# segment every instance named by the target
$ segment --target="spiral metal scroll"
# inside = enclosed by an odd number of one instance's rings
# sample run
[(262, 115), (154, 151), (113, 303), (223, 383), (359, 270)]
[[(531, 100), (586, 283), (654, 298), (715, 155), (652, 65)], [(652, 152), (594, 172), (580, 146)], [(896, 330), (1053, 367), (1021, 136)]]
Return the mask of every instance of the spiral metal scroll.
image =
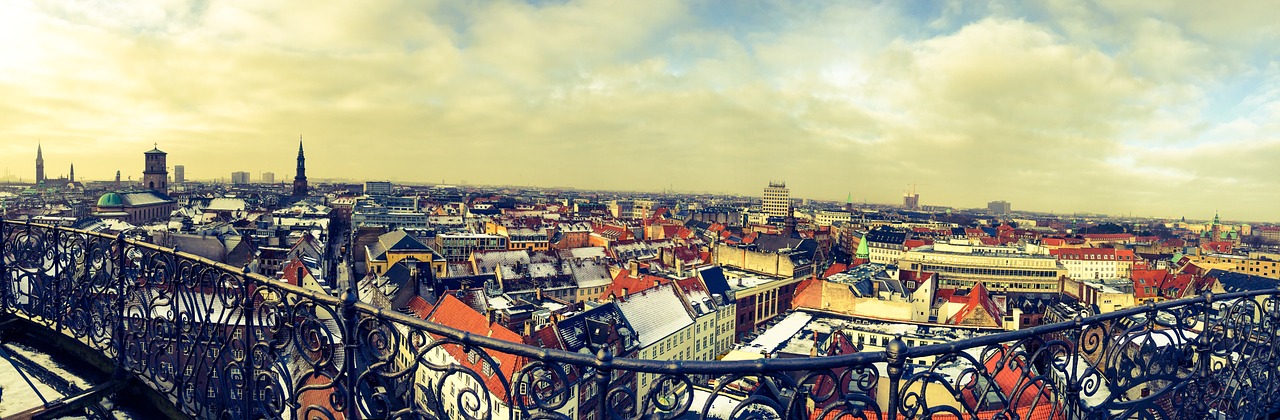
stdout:
[[(177, 251), (114, 236), (34, 224), (0, 221), (0, 309), (75, 339), (117, 361), (117, 365), (193, 417), (319, 419), (378, 418), (479, 419), (671, 419), (688, 417), (741, 419), (1034, 418), (1260, 418), (1280, 410), (1280, 290), (1202, 296), (1099, 315), (1081, 315), (1072, 321), (945, 344), (804, 360), (771, 359), (752, 362), (687, 363), (632, 360), (604, 349), (592, 354), (565, 352), (494, 340), (347, 299), (317, 293)], [(911, 366), (906, 360), (934, 358), (931, 366)]]

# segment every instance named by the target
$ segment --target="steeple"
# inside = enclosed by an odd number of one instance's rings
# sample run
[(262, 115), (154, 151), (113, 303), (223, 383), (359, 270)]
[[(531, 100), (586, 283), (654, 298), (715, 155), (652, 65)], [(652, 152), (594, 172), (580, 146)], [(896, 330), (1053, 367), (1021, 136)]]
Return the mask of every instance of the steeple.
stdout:
[(75, 182), (74, 162), (70, 166), (70, 177), (69, 181), (71, 182)]
[(302, 138), (300, 134), (299, 141), (299, 148), (297, 158), (297, 164), (296, 173), (293, 184), (293, 196), (305, 196), (308, 192), (308, 188), (307, 179), (305, 173), (305, 159)]
[(42, 155), (42, 145), (38, 143), (37, 151), (36, 164), (36, 185), (42, 184), (45, 180), (44, 167), (44, 161)]

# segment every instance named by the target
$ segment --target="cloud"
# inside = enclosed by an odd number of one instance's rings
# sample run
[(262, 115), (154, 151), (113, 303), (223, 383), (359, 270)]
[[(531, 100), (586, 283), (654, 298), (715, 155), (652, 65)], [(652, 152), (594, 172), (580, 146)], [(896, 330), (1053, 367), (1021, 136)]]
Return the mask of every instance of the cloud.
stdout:
[(307, 140), (309, 172), (312, 177), (573, 186), (585, 188), (706, 190), (756, 195), (767, 179), (786, 179), (797, 196), (843, 200), (847, 190), (873, 201), (894, 202), (907, 183), (918, 183), (926, 204), (980, 206), (989, 200), (1006, 199), (1023, 209), (1120, 212), (1163, 215), (1204, 213), (1211, 206), (1243, 218), (1269, 218), (1261, 190), (1275, 191), (1277, 178), (1264, 159), (1274, 153), (1280, 110), (1280, 78), (1274, 58), (1276, 26), (1257, 5), (1227, 8), (1180, 2), (1144, 10), (1124, 2), (950, 4), (917, 11), (893, 2), (633, 2), (573, 1), (530, 4), (522, 2), (376, 1), (356, 3), (164, 2), (12, 2), (0, 18), (0, 162), (14, 172), (28, 174), (35, 143), (43, 139), (50, 168), (75, 160), (83, 178), (104, 179), (141, 170), (141, 152), (157, 143), (194, 178), (221, 178), (235, 171), (289, 173), (298, 134)]

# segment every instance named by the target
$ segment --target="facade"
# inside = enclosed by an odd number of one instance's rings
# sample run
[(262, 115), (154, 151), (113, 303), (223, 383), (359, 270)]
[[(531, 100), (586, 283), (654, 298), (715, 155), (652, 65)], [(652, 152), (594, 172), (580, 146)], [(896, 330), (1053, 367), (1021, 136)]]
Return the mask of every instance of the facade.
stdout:
[[(866, 258), (872, 263), (889, 265), (890, 264), (897, 264), (899, 260), (907, 250), (906, 244), (907, 233), (884, 227), (871, 230), (865, 234), (862, 241), (867, 243), (867, 254)], [(862, 245), (860, 242), (859, 248), (860, 250)]]
[(275, 184), (275, 179), (273, 172), (264, 172), (261, 176), (261, 182), (265, 184)]
[[(666, 284), (630, 294), (615, 302), (619, 310), (635, 330), (639, 344), (639, 358), (654, 360), (692, 360), (695, 355), (695, 325), (692, 318), (685, 308), (673, 284)], [(641, 373), (637, 375), (637, 395), (646, 396), (654, 386), (659, 385), (660, 374)]]
[(365, 183), (364, 188), (364, 194), (369, 195), (391, 195), (392, 193), (393, 186), (391, 182), (381, 181), (370, 181)]
[(174, 178), (175, 184), (185, 184), (185, 165), (174, 165)]
[(241, 171), (237, 171), (231, 173), (231, 183), (234, 185), (246, 185), (250, 183), (250, 176), (249, 172)]
[(913, 192), (909, 192), (902, 195), (902, 207), (907, 210), (920, 210), (920, 194)]
[(436, 250), (449, 261), (456, 262), (468, 260), (473, 252), (479, 250), (505, 250), (507, 246), (507, 238), (497, 235), (462, 233), (450, 233), (436, 235)]
[(152, 150), (145, 152), (145, 168), (143, 174), (143, 187), (149, 190), (158, 191), (167, 198), (167, 179), (168, 175), (166, 163), (167, 159), (167, 154), (157, 148), (153, 148)]
[(1280, 227), (1272, 226), (1262, 226), (1253, 230), (1253, 233), (1258, 236), (1269, 242), (1276, 243), (1280, 243)]
[(993, 201), (989, 202), (987, 207), (989, 212), (996, 214), (1007, 214), (1011, 212), (1011, 204), (1006, 201)]
[(1230, 272), (1280, 280), (1280, 254), (1263, 252), (1252, 252), (1247, 255), (1212, 254), (1192, 255), (1187, 256), (1193, 264), (1203, 266), (1211, 265), (1215, 268)]
[(970, 289), (978, 282), (984, 282), (987, 289), (994, 293), (1010, 292), (1048, 294), (1060, 291), (1061, 285), (1059, 279), (1067, 276), (1068, 270), (1054, 257), (1031, 249), (991, 246), (977, 246), (949, 243), (941, 243), (907, 251), (899, 261), (899, 268), (910, 271), (926, 271), (938, 273), (938, 289)]
[(292, 196), (306, 196), (308, 193), (308, 184), (305, 172), (305, 160), (302, 140), (300, 136), (299, 147), (297, 158), (296, 174), (293, 183)]
[(1094, 280), (1128, 278), (1137, 259), (1136, 254), (1130, 250), (1110, 248), (1062, 248), (1050, 250), (1050, 254), (1056, 257), (1065, 267), (1068, 271), (1068, 276), (1075, 280)]
[(770, 182), (768, 186), (763, 190), (762, 203), (762, 210), (766, 215), (766, 217), (775, 217), (784, 218), (788, 216), (791, 206), (789, 191), (784, 182)]
[(436, 278), (442, 278), (446, 276), (446, 260), (424, 244), (408, 234), (403, 230), (396, 230), (379, 236), (377, 242), (366, 247), (366, 266), (369, 273), (380, 275), (384, 273), (392, 266), (407, 258), (411, 258), (424, 264), (429, 262)]

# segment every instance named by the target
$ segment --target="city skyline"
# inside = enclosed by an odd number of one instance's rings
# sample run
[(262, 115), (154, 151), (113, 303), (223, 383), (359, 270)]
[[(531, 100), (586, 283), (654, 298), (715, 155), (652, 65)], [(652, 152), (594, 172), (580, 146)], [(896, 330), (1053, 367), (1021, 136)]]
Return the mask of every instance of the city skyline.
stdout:
[(907, 184), (919, 184), (920, 204), (983, 208), (988, 201), (1008, 200), (1016, 210), (1126, 214), (1204, 219), (1219, 210), (1233, 220), (1275, 221), (1268, 208), (1280, 200), (1280, 169), (1267, 164), (1280, 156), (1280, 63), (1275, 59), (1280, 29), (1266, 3), (1132, 5), (1120, 2), (1033, 6), (998, 3), (935, 7), (930, 3), (818, 3), (743, 6), (732, 2), (599, 4), (590, 2), (458, 4), (262, 5), (229, 3), (74, 5), (16, 2), (0, 18), (0, 90), (6, 99), (0, 106), (0, 164), (16, 177), (33, 180), (35, 149), (42, 143), (47, 175), (56, 176), (74, 161), (78, 179), (141, 179), (142, 153), (157, 142), (172, 163), (186, 165), (188, 180), (225, 178), (235, 171), (290, 173), (299, 132), (306, 138), (310, 177), (541, 186), (658, 191), (669, 187), (757, 196), (769, 179), (786, 179), (794, 197), (843, 201), (847, 194), (876, 203), (899, 204)]

